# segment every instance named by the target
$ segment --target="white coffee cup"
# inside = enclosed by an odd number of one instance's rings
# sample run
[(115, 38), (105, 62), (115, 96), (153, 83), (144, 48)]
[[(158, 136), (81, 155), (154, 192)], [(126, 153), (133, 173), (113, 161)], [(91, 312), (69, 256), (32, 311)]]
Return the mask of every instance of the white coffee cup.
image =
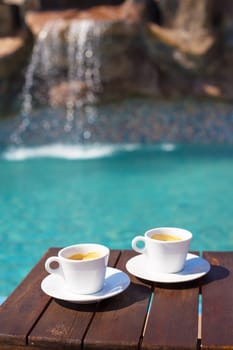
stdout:
[[(155, 228), (148, 231), (142, 236), (136, 236), (132, 241), (132, 248), (137, 252), (141, 253), (145, 255), (145, 262), (150, 270), (152, 271), (164, 273), (175, 273), (181, 271), (184, 267), (185, 262), (186, 258), (189, 248), (192, 237), (192, 233), (191, 232), (181, 228), (169, 227), (162, 227), (160, 228)], [(171, 236), (178, 239), (170, 240), (164, 240), (158, 239), (158, 235), (161, 235), (163, 239), (167, 238)], [(139, 247), (139, 243), (144, 245), (143, 247)], [(157, 239), (151, 237), (156, 236), (157, 234)]]
[[(106, 270), (109, 257), (109, 248), (99, 244), (92, 244), (86, 243), (84, 244), (78, 244), (66, 247), (59, 251), (57, 256), (53, 256), (48, 258), (45, 263), (45, 268), (49, 273), (58, 275), (63, 278), (67, 288), (71, 291), (78, 294), (90, 294), (98, 292), (103, 288)], [(80, 254), (84, 257), (89, 253), (96, 253), (97, 257), (80, 260), (72, 260), (70, 257), (76, 254)], [(52, 263), (56, 262), (57, 267), (52, 267)]]

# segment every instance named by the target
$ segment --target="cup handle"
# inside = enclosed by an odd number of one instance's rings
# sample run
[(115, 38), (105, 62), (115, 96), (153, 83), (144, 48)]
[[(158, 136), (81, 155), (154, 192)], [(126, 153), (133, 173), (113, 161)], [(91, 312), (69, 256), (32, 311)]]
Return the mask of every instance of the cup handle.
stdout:
[[(137, 236), (133, 238), (132, 242), (132, 246), (133, 250), (134, 250), (139, 253), (141, 253), (145, 252), (145, 238), (144, 236)], [(139, 242), (143, 242), (144, 244), (144, 246), (141, 248), (137, 246), (138, 241)]]
[[(62, 268), (60, 264), (60, 260), (59, 257), (53, 256), (51, 257), (50, 257), (46, 260), (45, 264), (45, 268), (48, 273), (52, 274), (56, 274), (62, 276), (64, 279), (64, 276)], [(52, 266), (51, 268), (51, 264), (54, 262), (58, 263), (57, 264), (57, 267), (53, 268)]]

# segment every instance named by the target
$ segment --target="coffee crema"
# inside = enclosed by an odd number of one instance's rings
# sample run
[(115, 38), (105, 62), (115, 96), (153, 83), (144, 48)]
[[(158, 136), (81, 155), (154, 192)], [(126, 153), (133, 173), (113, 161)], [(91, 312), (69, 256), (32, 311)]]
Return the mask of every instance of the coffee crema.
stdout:
[(180, 239), (180, 237), (168, 234), (163, 234), (158, 233), (154, 234), (150, 237), (155, 240), (166, 241), (178, 241), (182, 239), (181, 237)]
[(101, 256), (99, 253), (95, 252), (90, 252), (86, 253), (78, 253), (72, 254), (72, 255), (68, 257), (68, 259), (75, 260), (88, 260), (98, 258)]

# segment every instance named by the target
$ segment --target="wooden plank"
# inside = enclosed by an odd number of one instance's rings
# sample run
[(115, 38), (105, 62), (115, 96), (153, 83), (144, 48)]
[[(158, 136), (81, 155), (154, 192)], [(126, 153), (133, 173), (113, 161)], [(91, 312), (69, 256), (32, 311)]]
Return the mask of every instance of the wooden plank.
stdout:
[[(83, 338), (96, 311), (98, 303), (84, 305), (71, 303), (64, 301), (60, 301), (53, 299), (41, 318), (32, 330), (28, 338), (28, 344), (37, 348), (35, 349), (51, 349), (55, 348), (56, 350), (63, 349), (81, 349)], [(118, 260), (120, 253), (119, 251), (111, 251), (109, 262), (109, 266), (115, 266)]]
[[(197, 347), (198, 335), (198, 311), (199, 289), (200, 280), (183, 283), (171, 284), (154, 283), (154, 294), (144, 335), (141, 348), (145, 350), (148, 349), (164, 349), (181, 350), (196, 349)], [(193, 253), (198, 255), (198, 251)]]
[[(119, 295), (101, 302), (86, 335), (84, 342), (84, 349), (87, 350), (91, 349), (102, 350), (106, 349), (110, 350), (131, 349), (138, 349), (141, 336), (151, 294), (151, 286), (146, 285), (131, 275), (131, 285), (123, 293)], [(136, 254), (131, 251), (123, 251), (118, 263), (116, 267), (123, 271), (126, 271), (125, 265), (129, 258), (130, 258)]]
[(58, 249), (50, 249), (35, 266), (16, 289), (13, 292), (2, 305), (0, 309), (0, 349), (5, 345), (10, 344), (25, 345), (27, 341), (27, 335), (33, 325), (49, 302), (50, 298), (41, 291), (40, 285), (41, 281), (46, 275), (44, 268), (44, 263), (48, 256), (55, 254)]
[(154, 295), (148, 320), (142, 344), (142, 349), (170, 349), (174, 350), (179, 349), (196, 349), (198, 332), (198, 288), (185, 289), (184, 287), (180, 289), (175, 289), (155, 288)]
[(233, 252), (204, 252), (204, 256), (211, 264), (211, 269), (209, 273), (206, 277), (205, 282), (202, 288), (202, 310), (203, 314), (202, 321), (202, 339), (201, 343), (202, 349), (209, 350), (216, 349), (233, 350)]

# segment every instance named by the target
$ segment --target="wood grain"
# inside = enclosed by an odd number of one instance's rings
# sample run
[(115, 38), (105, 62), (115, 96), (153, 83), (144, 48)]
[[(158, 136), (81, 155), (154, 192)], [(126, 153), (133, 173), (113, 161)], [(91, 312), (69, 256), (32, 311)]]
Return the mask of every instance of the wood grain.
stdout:
[[(57, 348), (55, 349), (63, 348), (76, 349), (81, 348), (82, 344), (83, 338), (96, 311), (97, 307), (97, 303), (84, 305), (71, 303), (65, 301), (61, 301), (53, 299), (52, 301), (44, 312), (43, 315), (32, 330), (28, 337), (28, 344), (34, 346), (48, 348)], [(112, 251), (110, 255), (109, 265), (114, 266), (119, 258), (120, 252), (118, 251)]]
[[(131, 277), (131, 284), (126, 291), (119, 295), (100, 303), (97, 311), (84, 340), (84, 349), (97, 349), (102, 350), (106, 349), (110, 350), (121, 349), (138, 349), (145, 319), (151, 294), (151, 285), (146, 285), (141, 281), (132, 276)], [(126, 262), (135, 254), (130, 251), (123, 251), (117, 264), (116, 267), (126, 272), (125, 266)]]
[(34, 324), (40, 316), (42, 310), (46, 307), (50, 300), (50, 298), (42, 292), (40, 285), (41, 281), (46, 275), (44, 268), (44, 261), (51, 255), (56, 254), (57, 249), (50, 249), (35, 266), (31, 271), (3, 304), (0, 309), (0, 350), (5, 343), (23, 345), (27, 343), (27, 335)]
[(202, 348), (206, 350), (218, 349), (231, 350), (233, 349), (233, 252), (204, 252), (204, 256), (211, 264), (211, 271), (207, 276), (204, 284), (202, 288), (202, 310), (203, 314), (202, 321)]
[[(48, 256), (57, 255), (59, 248), (51, 248), (46, 253), (0, 308), (0, 350), (72, 350), (76, 349), (115, 350), (141, 349), (146, 350), (194, 350), (198, 349), (209, 350), (233, 350), (233, 252), (204, 252), (204, 256), (211, 264), (211, 270), (206, 276), (200, 279), (185, 283), (169, 284), (153, 283), (136, 278), (127, 272), (125, 266), (127, 261), (136, 254), (132, 251), (111, 250), (109, 266), (115, 267), (128, 273), (131, 279), (131, 284), (123, 293), (97, 303), (86, 305), (73, 304), (51, 298), (42, 292), (40, 285), (42, 280), (47, 274), (44, 268), (44, 263)], [(198, 340), (198, 297), (202, 288), (202, 338)]]

